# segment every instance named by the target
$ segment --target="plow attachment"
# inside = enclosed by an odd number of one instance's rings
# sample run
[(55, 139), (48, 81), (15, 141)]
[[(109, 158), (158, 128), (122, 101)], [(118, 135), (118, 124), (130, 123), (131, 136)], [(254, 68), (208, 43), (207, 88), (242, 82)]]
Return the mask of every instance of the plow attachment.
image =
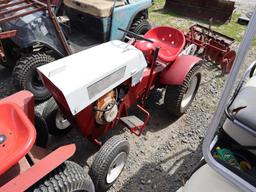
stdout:
[(224, 23), (230, 20), (232, 15), (232, 13), (235, 7), (235, 3), (233, 1), (221, 0), (185, 0), (187, 1), (181, 0), (166, 0), (165, 9), (166, 10), (184, 16), (196, 19), (207, 20), (207, 21), (212, 18), (214, 23), (218, 23), (219, 24)]

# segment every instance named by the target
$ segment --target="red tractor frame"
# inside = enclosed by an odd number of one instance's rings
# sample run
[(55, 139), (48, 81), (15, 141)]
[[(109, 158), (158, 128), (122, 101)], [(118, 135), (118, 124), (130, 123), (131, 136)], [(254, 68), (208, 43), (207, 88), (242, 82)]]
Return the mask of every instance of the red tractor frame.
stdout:
[[(164, 27), (157, 27), (148, 31), (143, 37), (131, 32), (121, 29), (119, 29), (131, 37), (129, 43), (119, 42), (125, 45), (135, 47), (137, 51), (141, 53), (146, 66), (142, 74), (141, 80), (133, 87), (130, 78), (126, 80), (111, 91), (103, 95), (96, 101), (90, 104), (75, 115), (73, 114), (63, 93), (42, 71), (47, 65), (40, 68), (38, 70), (45, 85), (52, 94), (54, 99), (49, 101), (44, 110), (43, 115), (49, 126), (49, 132), (55, 135), (66, 133), (70, 129), (72, 125), (79, 128), (83, 136), (100, 146), (102, 142), (97, 139), (116, 126), (118, 122), (123, 122), (133, 134), (140, 136), (144, 130), (151, 114), (145, 109), (145, 102), (152, 90), (156, 88), (165, 88), (165, 104), (171, 115), (178, 117), (185, 113), (195, 96), (199, 86), (201, 78), (200, 68), (201, 66), (201, 59), (195, 56), (182, 54), (186, 41), (184, 34), (175, 28), (162, 26)], [(113, 184), (121, 172), (128, 156), (129, 148), (128, 144), (123, 141), (113, 139), (110, 143), (108, 141), (103, 145), (98, 153), (90, 170), (90, 174), (98, 191), (105, 191)], [(134, 116), (129, 116), (128, 110), (133, 105), (137, 106), (138, 110), (144, 114), (144, 121)], [(72, 84), (71, 77), (66, 83)], [(62, 64), (60, 59), (58, 64)], [(76, 57), (76, 54), (70, 57)], [(71, 72), (67, 73), (71, 75)]]
[[(13, 192), (32, 191), (42, 189), (49, 191), (56, 189), (63, 191), (69, 192), (77, 190), (84, 190), (92, 192), (94, 191), (94, 186), (88, 174), (80, 166), (73, 162), (67, 161), (75, 152), (76, 148), (74, 144), (63, 146), (52, 152), (35, 145), (37, 132), (33, 124), (34, 120), (34, 102), (33, 95), (27, 91), (21, 91), (0, 101), (0, 150), (1, 154), (0, 161), (0, 191), (9, 192)], [(56, 186), (44, 185), (51, 180), (56, 182)], [(58, 183), (55, 179), (57, 177), (62, 174), (63, 174)], [(65, 179), (72, 178), (69, 183), (65, 182)]]

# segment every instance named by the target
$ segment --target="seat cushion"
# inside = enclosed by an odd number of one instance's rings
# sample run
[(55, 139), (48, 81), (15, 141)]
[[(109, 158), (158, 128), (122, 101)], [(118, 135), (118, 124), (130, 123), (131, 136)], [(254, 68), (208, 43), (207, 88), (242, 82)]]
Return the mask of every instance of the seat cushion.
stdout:
[(155, 47), (160, 47), (160, 50), (158, 54), (158, 59), (164, 62), (165, 63), (169, 63), (174, 61), (177, 57), (177, 55), (176, 48), (159, 41), (155, 41), (153, 44), (145, 41), (138, 41), (137, 43), (136, 41), (135, 47), (139, 49), (144, 53), (146, 57), (148, 56), (152, 56), (153, 59), (153, 54)]
[[(256, 146), (256, 136), (243, 129), (242, 129), (237, 125), (228, 119), (226, 119), (223, 125), (223, 129), (225, 132), (227, 134), (234, 140), (238, 143), (243, 146)], [(251, 152), (256, 155), (256, 150), (248, 150)]]
[(36, 137), (36, 133), (35, 128), (22, 109), (18, 105), (11, 103), (0, 103), (0, 134), (6, 139), (1, 143), (0, 148), (0, 175), (4, 173), (26, 155), (30, 150), (35, 142)]
[(254, 76), (243, 86), (235, 99), (229, 109), (230, 114), (237, 120), (244, 124), (250, 128), (256, 131), (256, 98), (255, 100), (256, 92), (256, 76)]
[[(105, 17), (109, 17), (111, 14), (111, 10), (113, 6), (113, 2), (115, 1), (109, 0), (69, 0), (64, 0), (64, 3), (67, 7), (72, 8), (81, 12), (86, 13), (92, 15), (96, 17), (101, 17), (101, 18)], [(125, 2), (124, 0), (117, 0), (116, 5), (116, 7), (121, 6), (122, 6), (126, 3)]]
[(182, 50), (183, 50), (185, 43), (185, 38), (183, 33), (177, 29), (171, 27), (163, 26), (159, 26), (161, 27), (156, 27), (148, 31), (144, 36), (144, 37), (149, 39), (153, 41), (153, 43), (151, 43), (144, 41), (136, 41), (135, 46), (143, 52), (146, 57), (153, 57), (153, 51), (155, 47), (159, 47), (160, 49), (158, 55), (158, 59), (165, 63), (170, 63), (174, 61)]
[(241, 190), (228, 181), (223, 177), (217, 173), (211, 168), (206, 164), (197, 170), (192, 176), (186, 183), (184, 187), (179, 190), (179, 192), (242, 192), (242, 190)]

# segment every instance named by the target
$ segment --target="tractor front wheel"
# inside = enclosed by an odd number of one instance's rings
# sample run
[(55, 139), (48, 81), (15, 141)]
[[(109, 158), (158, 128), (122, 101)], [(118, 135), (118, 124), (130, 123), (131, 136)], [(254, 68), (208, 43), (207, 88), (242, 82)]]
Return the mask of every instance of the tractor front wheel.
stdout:
[(48, 63), (53, 62), (55, 59), (51, 56), (44, 53), (33, 53), (32, 55), (28, 56), (24, 56), (19, 59), (16, 64), (13, 71), (13, 75), (15, 86), (19, 89), (23, 89), (31, 91), (34, 95), (36, 101), (43, 101), (49, 98), (51, 95), (47, 88), (45, 87), (40, 79), (38, 74), (36, 70), (36, 68)]
[(185, 113), (191, 104), (196, 94), (200, 84), (201, 78), (200, 68), (201, 66), (200, 65), (196, 65), (190, 70), (182, 84), (177, 86), (167, 86), (165, 96), (164, 103), (169, 113), (174, 116), (178, 117)]
[(42, 191), (47, 192), (57, 191), (68, 192), (75, 192), (79, 191), (84, 192), (94, 192), (94, 186), (92, 181), (89, 175), (84, 171), (82, 167), (75, 163), (70, 161), (66, 161), (61, 165), (46, 176), (41, 180), (32, 186), (28, 191), (38, 192)]
[(49, 133), (56, 136), (63, 135), (70, 131), (72, 127), (70, 122), (68, 121), (64, 115), (60, 110), (56, 102), (53, 97), (51, 98), (50, 98), (46, 104), (44, 109), (43, 112), (43, 117), (46, 121), (47, 124), (49, 128)]
[(89, 173), (94, 183), (96, 191), (103, 192), (108, 190), (114, 183), (120, 175), (126, 163), (128, 157), (129, 151), (129, 143), (123, 138), (119, 136), (114, 136), (108, 140), (107, 141), (101, 148), (97, 154), (92, 165)]

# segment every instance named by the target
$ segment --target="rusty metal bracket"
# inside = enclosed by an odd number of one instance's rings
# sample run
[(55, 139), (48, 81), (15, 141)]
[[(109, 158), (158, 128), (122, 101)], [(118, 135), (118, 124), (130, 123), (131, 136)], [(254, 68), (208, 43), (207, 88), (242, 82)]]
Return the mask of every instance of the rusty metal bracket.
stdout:
[(2, 62), (6, 62), (7, 60), (6, 56), (5, 55), (4, 49), (1, 41), (0, 42), (0, 59)]
[(1, 40), (4, 39), (10, 38), (16, 36), (16, 30), (11, 30), (13, 31), (1, 32), (0, 33), (0, 59), (2, 62), (6, 62), (7, 60), (5, 53), (5, 51)]
[[(48, 12), (48, 14), (55, 29), (57, 33), (57, 35), (66, 53), (66, 55), (70, 55), (71, 53), (70, 47), (68, 45), (67, 41), (65, 37), (54, 13), (53, 13), (51, 4), (50, 0), (46, 0), (46, 4), (40, 1), (36, 0), (21, 0), (11, 3), (10, 4), (10, 0), (0, 0), (0, 24), (22, 17), (26, 16), (39, 11), (44, 11)], [(4, 51), (2, 49), (2, 56), (4, 55)], [(23, 12), (21, 13), (17, 13), (22, 10)]]
[(16, 36), (17, 31), (15, 30), (11, 30), (13, 31), (0, 32), (0, 40), (10, 38)]

